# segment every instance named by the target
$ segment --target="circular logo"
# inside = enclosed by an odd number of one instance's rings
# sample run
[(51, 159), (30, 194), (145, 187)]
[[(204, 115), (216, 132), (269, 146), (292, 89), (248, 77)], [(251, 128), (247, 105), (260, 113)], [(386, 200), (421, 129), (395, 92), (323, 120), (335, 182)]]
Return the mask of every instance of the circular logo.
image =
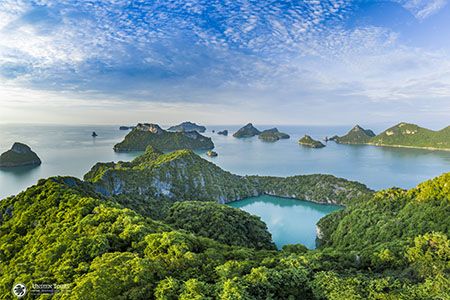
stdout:
[(12, 291), (15, 296), (19, 298), (21, 298), (25, 296), (27, 292), (26, 286), (25, 285), (21, 283), (17, 283), (13, 288)]

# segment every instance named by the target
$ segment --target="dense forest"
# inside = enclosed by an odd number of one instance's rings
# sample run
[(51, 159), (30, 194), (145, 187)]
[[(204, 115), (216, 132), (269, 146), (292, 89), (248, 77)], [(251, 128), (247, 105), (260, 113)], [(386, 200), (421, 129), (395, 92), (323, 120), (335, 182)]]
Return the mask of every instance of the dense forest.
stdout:
[[(301, 245), (288, 245), (279, 250), (275, 249), (264, 223), (249, 214), (213, 201), (181, 201), (186, 199), (153, 198), (143, 204), (154, 207), (149, 212), (136, 210), (126, 201), (127, 195), (116, 195), (122, 198), (100, 193), (96, 184), (69, 177), (56, 177), (42, 180), (19, 195), (0, 200), (0, 299), (12, 299), (11, 289), (14, 283), (21, 282), (28, 286), (38, 283), (67, 284), (68, 288), (54, 294), (56, 299), (450, 299), (450, 186), (450, 172), (408, 191), (397, 189), (354, 195), (351, 201), (344, 201), (346, 208), (329, 215), (319, 222), (320, 233), (319, 248), (310, 251)], [(139, 171), (146, 159), (168, 159), (157, 152), (120, 168)], [(292, 176), (290, 183), (300, 185), (313, 179), (305, 177), (300, 181)], [(272, 190), (280, 179), (268, 177), (270, 184)], [(94, 172), (92, 178), (104, 176)], [(250, 183), (257, 179), (247, 178)], [(325, 176), (322, 180), (333, 179)]]

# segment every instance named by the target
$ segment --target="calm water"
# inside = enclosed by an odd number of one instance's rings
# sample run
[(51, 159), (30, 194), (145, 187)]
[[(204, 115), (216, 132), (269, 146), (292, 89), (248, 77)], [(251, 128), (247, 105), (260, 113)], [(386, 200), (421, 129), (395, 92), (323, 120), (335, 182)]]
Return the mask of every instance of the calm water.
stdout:
[(236, 207), (258, 216), (266, 223), (274, 241), (279, 249), (284, 245), (300, 243), (311, 249), (315, 248), (316, 230), (316, 223), (324, 216), (341, 208), (340, 206), (332, 205), (317, 204), (311, 202), (264, 195), (257, 197), (250, 198), (240, 201), (230, 203), (230, 206)]
[[(264, 143), (257, 138), (243, 139), (235, 139), (231, 135), (226, 137), (212, 133), (211, 130), (228, 129), (232, 134), (238, 126), (210, 126), (206, 135), (212, 136), (219, 156), (215, 158), (210, 158), (201, 152), (202, 156), (227, 170), (241, 175), (252, 174), (285, 176), (299, 174), (326, 173), (362, 182), (374, 189), (379, 189), (394, 186), (409, 188), (420, 182), (450, 170), (450, 152), (364, 146), (337, 145), (331, 141), (324, 149), (311, 149), (302, 147), (297, 144), (298, 138), (307, 133), (318, 139), (336, 134), (344, 134), (352, 125), (342, 127), (326, 127), (278, 126), (279, 129), (290, 134), (292, 139), (279, 141), (275, 143)], [(15, 141), (25, 142), (35, 150), (44, 162), (41, 166), (30, 169), (0, 170), (0, 198), (17, 193), (35, 183), (38, 179), (56, 175), (72, 175), (80, 178), (97, 162), (129, 160), (139, 154), (115, 153), (112, 149), (113, 145), (123, 139), (127, 132), (118, 130), (118, 126), (86, 126), (0, 125), (0, 153), (8, 150)], [(94, 139), (90, 135), (95, 130), (99, 136)], [(271, 126), (256, 126), (262, 130)], [(383, 129), (373, 128), (377, 131)]]

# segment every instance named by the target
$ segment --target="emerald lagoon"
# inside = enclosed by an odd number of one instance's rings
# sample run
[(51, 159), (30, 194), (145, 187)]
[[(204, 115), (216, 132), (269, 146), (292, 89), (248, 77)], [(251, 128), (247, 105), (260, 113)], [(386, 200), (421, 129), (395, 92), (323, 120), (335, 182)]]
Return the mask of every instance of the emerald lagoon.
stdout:
[(299, 243), (304, 245), (310, 249), (314, 249), (316, 245), (316, 224), (320, 219), (326, 215), (343, 208), (341, 206), (317, 203), (295, 199), (285, 198), (266, 195), (249, 198), (242, 200), (233, 202), (228, 205), (241, 209), (254, 215), (258, 216), (266, 223), (268, 228), (272, 235), (273, 241), (280, 250), (283, 245), (290, 244), (295, 244)]

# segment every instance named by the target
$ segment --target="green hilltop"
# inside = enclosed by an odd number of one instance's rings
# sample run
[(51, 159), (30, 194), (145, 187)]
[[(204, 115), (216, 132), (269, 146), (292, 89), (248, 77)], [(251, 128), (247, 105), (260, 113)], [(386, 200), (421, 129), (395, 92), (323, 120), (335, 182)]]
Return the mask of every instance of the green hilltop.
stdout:
[(375, 136), (367, 143), (378, 146), (397, 146), (401, 147), (424, 148), (450, 150), (450, 126), (447, 127), (439, 131), (435, 131), (424, 128), (414, 124), (400, 123)]
[(376, 135), (370, 130), (366, 130), (357, 125), (346, 135), (335, 139), (336, 143), (349, 144), (366, 144), (378, 146), (402, 147), (411, 148), (420, 148), (436, 150), (445, 150), (450, 151), (450, 126), (438, 131), (434, 131), (429, 129), (423, 128), (417, 125), (402, 122)]
[(321, 142), (316, 140), (315, 140), (310, 136), (308, 135), (306, 135), (299, 139), (298, 143), (303, 146), (311, 148), (322, 148), (326, 146)]
[(275, 142), (281, 139), (289, 139), (290, 137), (288, 134), (281, 132), (276, 128), (273, 128), (262, 131), (259, 135), (258, 138), (264, 141), (269, 142)]
[[(96, 190), (106, 196), (112, 196), (125, 205), (136, 204), (132, 208), (142, 213), (147, 213), (154, 216), (159, 212), (151, 211), (143, 211), (150, 207), (144, 203), (158, 201), (169, 204), (178, 199), (202, 201), (211, 201), (221, 203), (225, 203), (263, 194), (271, 194), (328, 203), (342, 204), (351, 199), (372, 192), (365, 185), (329, 175), (302, 175), (289, 177), (245, 176), (239, 176), (223, 170), (214, 164), (202, 158), (189, 150), (180, 150), (165, 154), (149, 147), (145, 153), (131, 162), (107, 163), (98, 163), (84, 176), (85, 180), (94, 184)], [(282, 191), (289, 191), (288, 195)]]
[(181, 149), (204, 150), (214, 149), (214, 145), (211, 139), (202, 135), (195, 131), (177, 132), (173, 132), (164, 130), (159, 126), (155, 124), (139, 124), (128, 133), (122, 142), (119, 143), (114, 146), (114, 150), (118, 152), (137, 151), (144, 151), (149, 145), (161, 151), (171, 151)]
[[(270, 177), (242, 177), (231, 174), (220, 180), (226, 172), (186, 150), (165, 154), (150, 148), (144, 155), (129, 163), (97, 164), (84, 181), (69, 177), (56, 177), (42, 180), (19, 195), (0, 200), (0, 293), (4, 299), (11, 299), (11, 287), (19, 281), (27, 285), (52, 283), (68, 285), (65, 292), (54, 294), (57, 299), (324, 299), (450, 299), (450, 241), (450, 172), (426, 182), (411, 190), (392, 189), (373, 193), (362, 185), (327, 175), (294, 176), (286, 178)], [(216, 203), (218, 196), (235, 196), (254, 191), (265, 192), (344, 204), (344, 209), (326, 216), (318, 224), (319, 249), (309, 251), (303, 245), (288, 245), (276, 252), (264, 224), (259, 219), (239, 210)], [(172, 196), (170, 204), (164, 200), (163, 185)], [(208, 191), (198, 195), (198, 201), (192, 201), (200, 190)], [(207, 192), (213, 192), (208, 199)]]
[(358, 125), (357, 125), (351, 129), (347, 134), (341, 137), (337, 137), (333, 139), (338, 143), (345, 144), (361, 144), (368, 143), (375, 135), (375, 134), (372, 130), (363, 128)]

